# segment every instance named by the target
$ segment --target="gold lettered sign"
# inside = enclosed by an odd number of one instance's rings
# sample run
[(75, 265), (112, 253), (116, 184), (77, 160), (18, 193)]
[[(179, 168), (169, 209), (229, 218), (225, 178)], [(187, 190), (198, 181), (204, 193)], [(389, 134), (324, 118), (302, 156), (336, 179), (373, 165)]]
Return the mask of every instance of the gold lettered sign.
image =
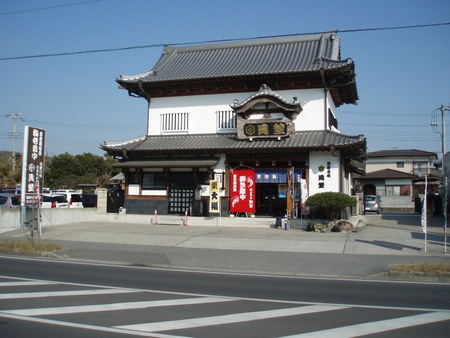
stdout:
[(221, 209), (220, 202), (220, 181), (218, 180), (210, 180), (210, 189), (209, 208), (209, 212), (212, 213), (220, 213)]
[(287, 127), (286, 123), (282, 122), (273, 122), (269, 123), (249, 123), (245, 124), (243, 129), (246, 136), (250, 137), (279, 136), (285, 136), (287, 133)]
[(290, 136), (295, 130), (293, 123), (286, 118), (282, 119), (262, 119), (258, 121), (249, 121), (245, 119), (238, 117), (237, 122), (238, 138), (244, 139), (259, 138), (282, 138)]

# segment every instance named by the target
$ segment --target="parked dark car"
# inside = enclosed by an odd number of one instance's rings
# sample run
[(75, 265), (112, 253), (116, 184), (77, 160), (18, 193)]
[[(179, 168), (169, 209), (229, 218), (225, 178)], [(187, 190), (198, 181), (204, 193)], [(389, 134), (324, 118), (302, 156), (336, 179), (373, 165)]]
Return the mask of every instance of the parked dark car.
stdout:
[(97, 207), (97, 194), (82, 194), (82, 199), (83, 207), (86, 208), (93, 207), (93, 208)]
[(364, 198), (364, 213), (367, 212), (375, 212), (378, 214), (380, 214), (382, 209), (381, 208), (381, 201), (379, 196), (373, 195), (365, 195)]

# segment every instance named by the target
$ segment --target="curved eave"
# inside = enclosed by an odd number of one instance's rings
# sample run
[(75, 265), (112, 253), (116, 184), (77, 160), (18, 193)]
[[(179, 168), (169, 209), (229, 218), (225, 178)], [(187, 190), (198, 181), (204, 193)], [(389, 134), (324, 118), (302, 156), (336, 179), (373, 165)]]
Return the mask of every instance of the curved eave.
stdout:
[(355, 104), (359, 98), (358, 96), (353, 63), (347, 63), (340, 68), (325, 69), (324, 74), (326, 83), (324, 83), (319, 70), (310, 71), (275, 73), (230, 75), (218, 77), (209, 77), (199, 78), (146, 81), (146, 77), (129, 81), (125, 81), (121, 79), (115, 79), (122, 89), (126, 89), (130, 95), (146, 98), (153, 97), (167, 97), (188, 95), (213, 94), (240, 92), (254, 92), (258, 90), (262, 84), (266, 84), (278, 90), (320, 88), (327, 87), (330, 91), (337, 106), (344, 104)]
[(366, 140), (363, 136), (349, 136), (333, 132), (313, 131), (309, 132), (297, 133), (288, 138), (277, 140), (276, 139), (240, 140), (234, 135), (207, 135), (169, 136), (147, 136), (143, 141), (121, 146), (116, 146), (106, 143), (100, 147), (112, 156), (128, 158), (137, 158), (145, 156), (170, 156), (190, 154), (192, 155), (209, 154), (248, 154), (274, 152), (287, 154), (302, 151), (342, 151), (343, 155), (358, 158), (365, 156)]
[(263, 85), (258, 92), (248, 98), (241, 103), (237, 101), (232, 105), (230, 105), (234, 112), (238, 113), (245, 112), (252, 108), (255, 105), (259, 103), (272, 103), (279, 107), (283, 108), (284, 110), (299, 113), (302, 111), (302, 108), (296, 97), (291, 102), (279, 94), (271, 90), (267, 85)]

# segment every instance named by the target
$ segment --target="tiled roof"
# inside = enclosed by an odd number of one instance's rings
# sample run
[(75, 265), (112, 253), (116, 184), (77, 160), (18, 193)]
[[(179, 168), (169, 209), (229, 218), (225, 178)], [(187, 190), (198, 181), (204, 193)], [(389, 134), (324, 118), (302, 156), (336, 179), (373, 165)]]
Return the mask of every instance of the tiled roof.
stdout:
[(402, 149), (397, 149), (395, 150), (383, 150), (372, 152), (368, 152), (367, 155), (368, 158), (379, 157), (386, 157), (419, 156), (424, 156), (428, 157), (437, 158), (437, 154), (432, 152), (423, 151), (414, 149), (408, 149), (400, 150)]
[(368, 173), (363, 176), (360, 177), (361, 180), (376, 179), (402, 179), (400, 178), (413, 179), (418, 178), (417, 176), (412, 174), (399, 171), (391, 169), (383, 169), (381, 170), (380, 170)]
[(278, 38), (272, 38), (213, 44), (198, 45), (183, 47), (166, 47), (160, 59), (150, 71), (142, 74), (130, 76), (122, 76), (116, 81), (121, 84), (141, 82), (143, 83), (215, 78), (248, 76), (319, 71), (319, 69), (338, 69), (354, 63), (352, 59), (340, 60), (340, 38), (336, 37), (334, 32), (324, 34), (302, 35)]
[(128, 154), (174, 154), (183, 154), (187, 152), (199, 152), (212, 153), (221, 152), (225, 153), (234, 152), (240, 152), (247, 153), (257, 151), (281, 151), (306, 150), (338, 148), (342, 148), (354, 146), (361, 146), (365, 149), (366, 140), (362, 135), (356, 136), (350, 136), (330, 131), (307, 131), (303, 132), (297, 132), (289, 137), (280, 140), (274, 139), (256, 139), (252, 141), (238, 139), (235, 134), (210, 134), (188, 135), (169, 135), (147, 136), (121, 142), (106, 142), (100, 147), (112, 155), (121, 155), (124, 151)]

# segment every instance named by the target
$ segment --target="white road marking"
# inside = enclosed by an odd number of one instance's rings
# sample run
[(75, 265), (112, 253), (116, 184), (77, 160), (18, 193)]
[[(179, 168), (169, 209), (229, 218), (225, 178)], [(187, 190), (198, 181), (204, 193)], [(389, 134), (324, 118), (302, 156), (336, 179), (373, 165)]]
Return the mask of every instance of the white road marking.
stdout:
[(64, 291), (40, 292), (15, 293), (6, 293), (0, 294), (0, 299), (10, 299), (33, 298), (54, 297), (67, 296), (71, 296), (94, 295), (111, 294), (132, 293), (140, 292), (142, 291), (127, 289), (97, 289), (95, 290), (86, 290)]
[[(5, 276), (0, 276), (0, 278), (7, 278), (20, 281), (18, 282), (0, 282), (0, 286), (20, 286), (53, 284), (74, 285), (82, 287), (105, 288), (100, 289), (46, 292), (10, 293), (0, 294), (0, 299), (34, 298), (39, 297), (89, 295), (102, 294), (114, 294), (143, 292), (189, 296), (194, 298), (160, 301), (115, 303), (111, 304), (65, 307), (0, 311), (0, 317), (85, 329), (151, 337), (168, 338), (181, 337), (157, 333), (159, 331), (227, 324), (298, 315), (350, 308), (383, 309), (421, 311), (429, 311), (429, 313), (353, 325), (289, 336), (287, 337), (331, 337), (335, 338), (344, 337), (352, 337), (364, 335), (450, 320), (450, 311), (443, 309), (432, 309), (344, 304), (317, 303), (296, 301), (287, 301), (238, 297), (223, 297), (211, 295), (141, 289), (117, 288), (106, 286), (29, 279)], [(153, 323), (147, 323), (107, 327), (67, 322), (27, 316), (33, 316), (53, 314), (136, 309), (157, 306), (172, 306), (213, 302), (239, 301), (241, 300), (293, 304), (298, 304), (304, 306), (293, 308), (242, 313)], [(187, 304), (181, 304), (184, 300)]]
[(45, 285), (53, 285), (58, 284), (58, 282), (44, 281), (22, 281), (18, 282), (0, 282), (0, 287), (22, 286), (26, 286)]
[(305, 306), (299, 307), (282, 309), (233, 314), (180, 320), (159, 322), (128, 325), (115, 326), (115, 328), (131, 330), (137, 331), (152, 332), (192, 328), (217, 325), (237, 323), (258, 320), (280, 317), (290, 316), (345, 309), (347, 307), (329, 306)]
[(105, 332), (118, 333), (139, 336), (151, 337), (160, 338), (184, 338), (181, 336), (176, 336), (154, 333), (143, 332), (124, 330), (116, 328), (104, 327), (86, 324), (75, 323), (53, 320), (41, 318), (29, 317), (24, 317), (16, 315), (0, 314), (1, 317), (32, 322), (39, 323), (69, 327), (81, 329), (93, 330)]
[(389, 331), (398, 329), (433, 323), (441, 321), (450, 320), (450, 313), (444, 312), (434, 312), (430, 313), (422, 314), (411, 316), (391, 319), (372, 322), (353, 325), (331, 329), (305, 333), (301, 334), (287, 336), (282, 338), (295, 338), (299, 337), (318, 338), (339, 338), (356, 337), (371, 334)]
[(129, 302), (105, 304), (62, 307), (41, 308), (17, 310), (1, 310), (0, 313), (5, 313), (24, 316), (31, 316), (50, 315), (61, 314), (84, 313), (91, 312), (110, 311), (148, 308), (159, 307), (176, 306), (213, 303), (221, 302), (238, 301), (234, 299), (208, 297), (202, 298), (175, 299), (169, 300), (148, 301), (134, 302)]

